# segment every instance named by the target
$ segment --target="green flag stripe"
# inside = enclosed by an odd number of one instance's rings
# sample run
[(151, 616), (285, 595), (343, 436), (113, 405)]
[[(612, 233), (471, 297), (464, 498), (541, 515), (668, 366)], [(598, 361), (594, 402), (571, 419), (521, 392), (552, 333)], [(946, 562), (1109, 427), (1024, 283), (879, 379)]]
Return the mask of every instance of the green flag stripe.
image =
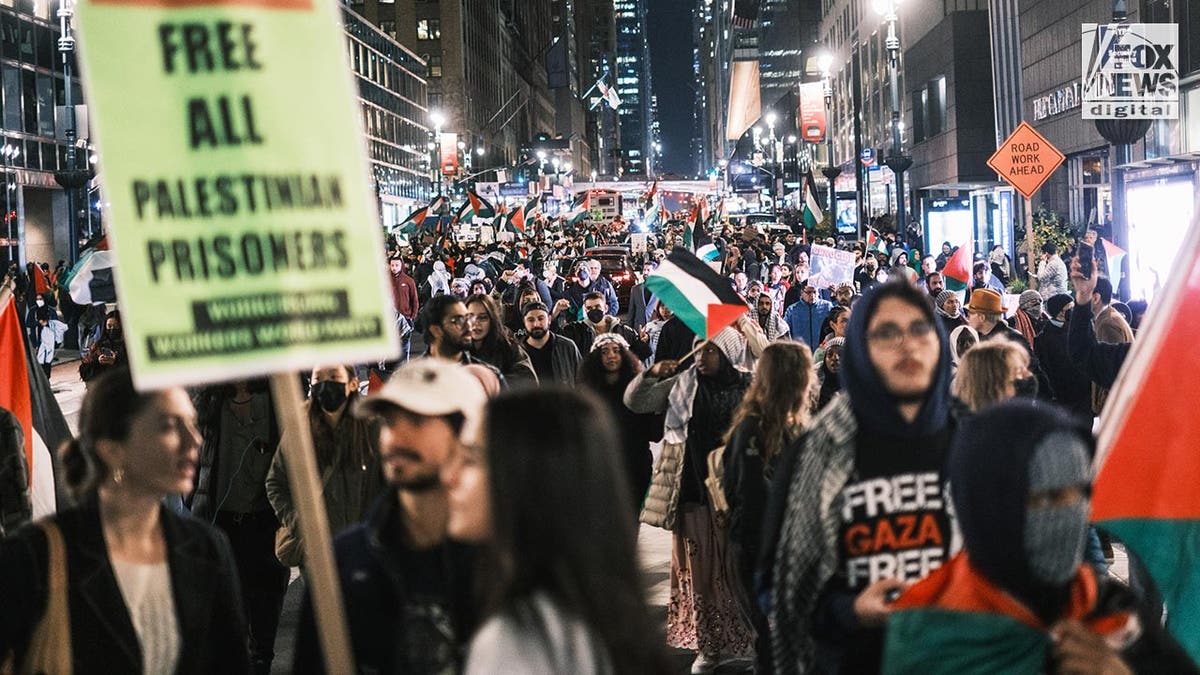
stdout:
[(689, 298), (667, 279), (652, 276), (646, 279), (646, 286), (690, 329), (698, 336), (703, 336), (707, 334), (707, 318), (705, 313), (694, 305)]
[(1049, 643), (1048, 636), (1002, 614), (964, 612), (935, 608), (897, 610), (889, 616), (882, 675), (919, 674), (924, 675), (1025, 675), (1042, 672)]

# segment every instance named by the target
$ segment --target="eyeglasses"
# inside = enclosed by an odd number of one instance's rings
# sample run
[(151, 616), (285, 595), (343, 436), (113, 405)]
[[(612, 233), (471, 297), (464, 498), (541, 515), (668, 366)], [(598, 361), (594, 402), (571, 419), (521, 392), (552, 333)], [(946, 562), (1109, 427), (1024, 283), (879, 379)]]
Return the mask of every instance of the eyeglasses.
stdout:
[(472, 319), (472, 315), (465, 314), (463, 315), (457, 315), (448, 317), (444, 320), (456, 327), (461, 327), (467, 324)]
[(906, 330), (893, 323), (885, 323), (867, 334), (868, 341), (880, 347), (892, 349), (899, 347), (903, 342), (906, 336), (914, 340), (925, 340), (933, 334), (934, 326), (928, 321), (914, 321)]

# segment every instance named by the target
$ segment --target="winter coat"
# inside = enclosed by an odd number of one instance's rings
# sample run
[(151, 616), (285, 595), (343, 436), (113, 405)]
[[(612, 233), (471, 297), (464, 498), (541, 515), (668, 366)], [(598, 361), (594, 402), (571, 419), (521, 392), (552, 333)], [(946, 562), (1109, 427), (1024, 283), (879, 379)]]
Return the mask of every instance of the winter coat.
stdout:
[[(335, 429), (329, 429), (322, 412), (310, 413), (311, 401), (303, 403), (313, 431), (324, 499), (331, 533), (335, 535), (361, 520), (369, 508), (385, 489), (378, 449), (378, 423), (354, 417), (351, 412), (356, 394), (346, 405), (346, 410)], [(298, 524), (298, 516), (293, 500), (283, 453), (277, 450), (266, 480), (267, 496), (281, 524), (303, 545)], [(288, 442), (285, 436), (280, 444)]]
[(419, 302), (416, 281), (403, 271), (396, 275), (388, 275), (393, 295), (394, 310), (398, 315), (403, 316), (410, 321), (415, 320), (419, 309)]
[(814, 349), (820, 344), (820, 331), (823, 323), (832, 309), (832, 305), (828, 300), (817, 299), (811, 304), (801, 301), (788, 306), (784, 314), (784, 321), (788, 325), (791, 339), (802, 342)]
[[(554, 383), (570, 386), (575, 384), (580, 363), (582, 359), (580, 352), (573, 341), (550, 332), (548, 345), (551, 349), (551, 363)], [(545, 384), (550, 383), (539, 378), (540, 383)]]
[[(202, 440), (196, 476), (196, 486), (188, 502), (191, 513), (198, 518), (210, 522), (216, 517), (215, 509), (222, 496), (212, 494), (221, 483), (219, 477), (223, 471), (237, 472), (238, 467), (221, 467), (219, 449), (223, 409), (227, 399), (219, 393), (225, 387), (217, 387), (202, 394), (196, 401)], [(263, 439), (268, 449), (278, 448), (280, 436), (276, 417), (273, 413), (268, 416), (269, 438)], [(268, 390), (268, 409), (274, 411)]]

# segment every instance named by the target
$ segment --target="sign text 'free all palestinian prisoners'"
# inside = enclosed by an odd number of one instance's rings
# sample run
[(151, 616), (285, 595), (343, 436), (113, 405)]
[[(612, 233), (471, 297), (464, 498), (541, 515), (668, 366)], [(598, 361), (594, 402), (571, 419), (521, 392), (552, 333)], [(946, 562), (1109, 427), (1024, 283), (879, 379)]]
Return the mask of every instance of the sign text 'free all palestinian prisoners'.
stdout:
[(375, 205), (371, 200), (360, 115), (335, 3), (310, 0), (81, 0), (78, 6), (83, 64), (110, 208), (109, 236), (118, 260), (117, 283), (128, 352), (137, 386), (147, 388), (236, 378), (335, 363), (393, 358), (399, 353)]

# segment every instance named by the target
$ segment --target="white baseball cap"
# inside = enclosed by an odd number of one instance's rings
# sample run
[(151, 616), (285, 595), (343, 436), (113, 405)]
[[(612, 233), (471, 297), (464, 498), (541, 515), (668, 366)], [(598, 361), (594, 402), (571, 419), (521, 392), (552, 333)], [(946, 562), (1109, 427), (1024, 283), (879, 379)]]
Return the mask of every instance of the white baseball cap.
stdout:
[(391, 405), (421, 416), (438, 417), (458, 413), (464, 416), (463, 439), (473, 438), (477, 431), (487, 400), (487, 396), (479, 380), (458, 363), (438, 358), (424, 358), (410, 361), (402, 365), (379, 391), (365, 399), (357, 406), (355, 414), (361, 416), (375, 416)]

